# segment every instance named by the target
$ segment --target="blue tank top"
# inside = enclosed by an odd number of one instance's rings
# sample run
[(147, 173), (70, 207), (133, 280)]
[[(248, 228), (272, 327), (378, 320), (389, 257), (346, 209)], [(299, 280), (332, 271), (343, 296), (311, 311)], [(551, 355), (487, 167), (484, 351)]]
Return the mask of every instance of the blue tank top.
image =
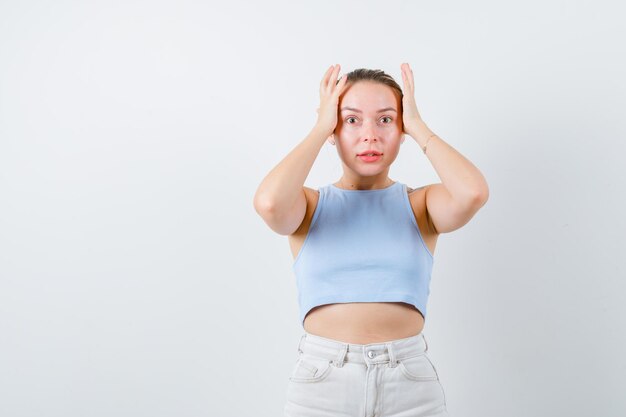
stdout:
[(396, 182), (387, 188), (372, 190), (344, 190), (332, 184), (320, 187), (318, 200), (307, 235), (293, 265), (298, 293), (299, 317), (302, 326), (308, 312), (316, 306), (333, 303), (372, 302), (403, 302), (414, 305), (425, 318), (432, 269), (434, 260), (421, 235), (411, 207), (405, 183)]

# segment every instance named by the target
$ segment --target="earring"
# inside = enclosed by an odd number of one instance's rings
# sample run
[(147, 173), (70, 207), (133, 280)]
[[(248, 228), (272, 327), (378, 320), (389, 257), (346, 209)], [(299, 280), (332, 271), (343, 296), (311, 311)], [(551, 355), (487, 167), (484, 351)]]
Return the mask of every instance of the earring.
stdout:
[(335, 145), (335, 142), (333, 141), (330, 142), (332, 143), (330, 144)]

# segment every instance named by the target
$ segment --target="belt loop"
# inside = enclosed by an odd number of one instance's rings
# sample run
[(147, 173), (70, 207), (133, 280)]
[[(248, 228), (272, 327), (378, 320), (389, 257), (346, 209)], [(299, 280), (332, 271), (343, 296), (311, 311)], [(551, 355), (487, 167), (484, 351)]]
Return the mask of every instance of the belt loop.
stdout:
[(301, 337), (298, 344), (298, 348), (297, 348), (299, 353), (301, 354), (304, 352), (301, 349), (302, 343), (303, 341), (306, 337), (306, 333), (303, 333), (301, 336)]
[(343, 367), (345, 358), (347, 354), (348, 348), (348, 343), (344, 344), (340, 351), (336, 360), (334, 361), (336, 366), (339, 368)]
[(393, 343), (388, 343), (386, 344), (389, 356), (389, 361), (390, 359), (389, 366), (391, 368), (397, 366), (396, 354), (395, 349), (392, 344)]

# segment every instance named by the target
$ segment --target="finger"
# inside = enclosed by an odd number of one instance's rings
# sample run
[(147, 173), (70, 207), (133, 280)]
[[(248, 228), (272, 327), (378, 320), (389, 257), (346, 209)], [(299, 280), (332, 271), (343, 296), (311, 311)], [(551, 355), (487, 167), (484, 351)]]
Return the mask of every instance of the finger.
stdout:
[(403, 83), (406, 91), (407, 83), (407, 78), (406, 73), (403, 65), (401, 71)]
[(332, 69), (328, 77), (327, 82), (327, 83), (324, 90), (324, 94), (332, 94), (335, 85), (337, 80), (337, 75), (339, 71), (340, 67), (339, 64), (338, 64), (331, 67)]
[(331, 65), (327, 70), (325, 73), (323, 78), (320, 84), (320, 96), (323, 96), (326, 92), (330, 78), (331, 75), (333, 70), (333, 66)]
[(320, 97), (323, 98), (323, 96), (333, 94), (335, 83), (336, 85), (337, 79), (337, 74), (338, 70), (337, 66), (332, 66), (330, 71), (326, 79), (326, 83), (324, 87), (320, 90)]
[(320, 90), (321, 90), (325, 89), (328, 85), (328, 83), (329, 77), (332, 72), (333, 66), (331, 65), (327, 70), (324, 75), (322, 80), (320, 84)]
[[(338, 74), (340, 70), (340, 66), (341, 65), (337, 64), (334, 69), (332, 73), (331, 78), (332, 84), (329, 85), (333, 88), (336, 84), (338, 79)], [(332, 88), (331, 91), (332, 93)]]
[(342, 74), (340, 81), (339, 79), (338, 81), (334, 91), (333, 90), (333, 94), (338, 97), (342, 93), (345, 88), (347, 82), (347, 78), (348, 78), (346, 74)]
[(410, 94), (412, 91), (411, 83), (407, 72), (403, 72), (403, 80), (405, 87), (405, 91)]
[(409, 65), (410, 64), (406, 64), (406, 69), (407, 69), (406, 74), (407, 80), (408, 78), (410, 85), (411, 83), (411, 90), (413, 90), (413, 71)]
[(333, 92), (333, 97), (339, 100), (339, 96), (345, 91), (346, 87), (348, 84), (348, 76), (344, 73), (341, 77), (341, 79), (337, 82), (337, 86)]

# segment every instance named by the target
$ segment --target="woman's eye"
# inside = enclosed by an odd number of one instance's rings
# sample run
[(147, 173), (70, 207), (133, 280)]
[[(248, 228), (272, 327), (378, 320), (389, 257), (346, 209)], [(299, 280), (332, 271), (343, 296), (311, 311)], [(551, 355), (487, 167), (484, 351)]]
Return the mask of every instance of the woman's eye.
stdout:
[[(381, 120), (385, 119), (389, 119), (389, 121), (384, 124), (388, 124), (391, 123), (392, 119), (391, 117), (385, 116), (387, 117), (383, 117)], [(349, 124), (353, 124), (353, 123), (349, 121), (357, 118), (353, 117), (350, 117), (346, 119), (346, 122)]]

